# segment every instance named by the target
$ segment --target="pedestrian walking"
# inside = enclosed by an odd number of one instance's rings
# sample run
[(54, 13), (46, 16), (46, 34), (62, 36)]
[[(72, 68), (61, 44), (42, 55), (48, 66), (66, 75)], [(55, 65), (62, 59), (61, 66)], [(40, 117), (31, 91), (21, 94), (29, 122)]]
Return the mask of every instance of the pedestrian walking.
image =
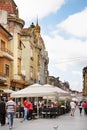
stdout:
[(29, 102), (27, 98), (24, 98), (23, 106), (24, 108), (24, 116), (22, 121), (21, 122), (21, 123), (26, 120), (27, 120), (28, 112)]
[(70, 103), (71, 115), (72, 116), (74, 116), (75, 111), (76, 107), (76, 105), (75, 101), (72, 100)]
[(81, 100), (79, 104), (78, 104), (80, 115), (82, 114), (83, 104), (83, 102)]
[(9, 130), (11, 130), (13, 126), (13, 121), (14, 115), (16, 111), (16, 104), (13, 100), (12, 97), (9, 97), (9, 100), (6, 104), (7, 113), (9, 126)]
[(32, 117), (33, 109), (33, 104), (30, 100), (29, 102), (28, 109), (28, 115), (27, 119), (29, 120), (30, 119), (31, 121)]
[(5, 125), (6, 115), (6, 109), (4, 108), (6, 108), (4, 99), (2, 97), (0, 100), (0, 120), (1, 126)]
[(84, 100), (83, 106), (84, 110), (84, 114), (87, 114), (87, 102), (85, 101)]

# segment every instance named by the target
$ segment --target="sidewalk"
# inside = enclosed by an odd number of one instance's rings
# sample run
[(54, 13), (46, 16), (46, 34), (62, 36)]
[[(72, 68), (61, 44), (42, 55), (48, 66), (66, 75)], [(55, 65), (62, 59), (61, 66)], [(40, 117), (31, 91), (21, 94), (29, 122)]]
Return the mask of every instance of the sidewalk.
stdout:
[[(13, 130), (87, 130), (87, 115), (84, 115), (84, 110), (83, 112), (81, 116), (80, 116), (78, 108), (77, 109), (75, 113), (75, 116), (73, 117), (69, 114), (67, 114), (60, 116), (56, 118), (48, 119), (50, 118), (46, 119), (42, 119), (42, 118), (32, 120), (26, 121), (22, 123), (20, 123), (21, 118), (20, 120), (20, 118), (15, 118), (14, 121), (14, 126)], [(9, 130), (7, 123), (6, 125), (1, 127), (0, 125), (0, 130)], [(58, 126), (58, 128), (53, 128), (57, 126)]]

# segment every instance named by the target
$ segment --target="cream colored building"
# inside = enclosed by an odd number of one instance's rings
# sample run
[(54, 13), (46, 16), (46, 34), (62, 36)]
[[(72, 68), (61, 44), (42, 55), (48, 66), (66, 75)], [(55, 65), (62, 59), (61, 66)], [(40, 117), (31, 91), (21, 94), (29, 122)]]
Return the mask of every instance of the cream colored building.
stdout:
[[(7, 50), (9, 47), (12, 52), (13, 53), (12, 58), (10, 65), (10, 76), (8, 85), (7, 85), (9, 89), (16, 90), (21, 89), (28, 85), (32, 84), (36, 82), (43, 84), (47, 83), (48, 69), (48, 65), (49, 61), (48, 54), (46, 50), (45, 45), (40, 33), (40, 27), (38, 24), (38, 19), (36, 25), (35, 25), (32, 23), (29, 28), (26, 29), (22, 27), (24, 27), (25, 21), (20, 18), (19, 17), (18, 9), (17, 6), (13, 0), (0, 0), (0, 23), (7, 32), (8, 37), (10, 37), (10, 43), (7, 37), (8, 42), (7, 40), (8, 44)], [(0, 64), (2, 64), (3, 60), (2, 61), (0, 56)], [(0, 72), (2, 70), (2, 66), (1, 68)], [(8, 55), (7, 52), (6, 55)], [(9, 36), (11, 35), (12, 37)], [(6, 34), (6, 31), (5, 32)], [(9, 32), (11, 33), (8, 33)]]
[(37, 20), (36, 26), (32, 23), (29, 28), (25, 29), (23, 29), (21, 38), (22, 42), (24, 45), (24, 49), (22, 51), (22, 73), (26, 74), (25, 75), (25, 85), (29, 85), (34, 83), (37, 82), (41, 84), (43, 84), (47, 83), (48, 69), (48, 64), (49, 60), (47, 51), (45, 49), (45, 45), (41, 36), (40, 32), (40, 28), (38, 24), (38, 22)]
[(24, 84), (25, 84), (25, 80), (23, 75), (21, 73), (21, 59), (22, 45), (21, 41), (20, 36), (21, 31), (24, 25), (24, 20), (20, 19), (18, 15), (18, 10), (16, 5), (13, 0), (7, 0), (9, 1), (4, 0), (6, 1), (1, 0), (0, 3), (0, 20), (1, 18), (0, 22), (11, 34), (13, 38), (10, 44), (10, 47), (13, 53), (13, 61), (11, 65), (11, 77), (10, 81), (9, 88), (12, 88), (14, 90), (23, 88)]

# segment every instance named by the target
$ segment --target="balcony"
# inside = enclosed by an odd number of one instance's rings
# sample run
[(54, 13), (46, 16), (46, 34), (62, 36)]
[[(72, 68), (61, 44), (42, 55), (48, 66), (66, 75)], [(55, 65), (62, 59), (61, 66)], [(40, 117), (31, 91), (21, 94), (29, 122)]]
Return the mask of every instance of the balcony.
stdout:
[(13, 52), (12, 52), (6, 48), (0, 48), (0, 57), (5, 57), (10, 59), (13, 60)]
[(11, 81), (12, 79), (12, 82), (20, 83), (24, 83), (25, 81), (25, 76), (21, 74), (16, 74), (12, 77)]
[(0, 73), (0, 85), (5, 85), (3, 86), (7, 85), (7, 79), (5, 75), (5, 74)]

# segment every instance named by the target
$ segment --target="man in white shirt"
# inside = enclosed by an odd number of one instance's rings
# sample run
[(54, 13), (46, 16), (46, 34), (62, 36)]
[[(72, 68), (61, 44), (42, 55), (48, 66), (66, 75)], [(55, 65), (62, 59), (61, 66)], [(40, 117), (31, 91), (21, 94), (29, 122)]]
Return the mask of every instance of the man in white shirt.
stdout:
[(13, 125), (13, 120), (14, 114), (16, 111), (16, 103), (11, 99), (13, 98), (9, 97), (9, 100), (6, 104), (7, 113), (8, 117), (9, 126), (9, 130), (11, 130)]
[(74, 116), (75, 111), (76, 107), (76, 103), (73, 101), (71, 101), (70, 104), (71, 112), (71, 116)]

